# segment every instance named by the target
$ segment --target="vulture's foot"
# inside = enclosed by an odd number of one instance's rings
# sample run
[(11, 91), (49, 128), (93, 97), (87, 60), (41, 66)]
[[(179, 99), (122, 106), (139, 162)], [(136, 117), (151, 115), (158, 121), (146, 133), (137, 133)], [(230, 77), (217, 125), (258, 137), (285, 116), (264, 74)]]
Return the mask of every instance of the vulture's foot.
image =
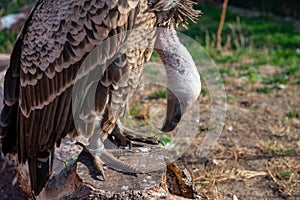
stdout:
[(119, 145), (132, 147), (132, 145), (131, 141), (135, 141), (144, 143), (149, 144), (154, 144), (156, 145), (160, 143), (160, 144), (164, 145), (164, 142), (159, 138), (155, 136), (148, 136), (144, 134), (130, 129), (124, 126), (119, 122), (115, 125), (115, 127), (113, 131), (110, 135), (110, 138), (114, 137), (114, 139)]
[(103, 178), (104, 181), (105, 179), (104, 166), (105, 165), (112, 169), (125, 173), (138, 173), (138, 170), (134, 167), (116, 158), (109, 152), (111, 150), (107, 150), (102, 147), (104, 146), (101, 146), (97, 149), (95, 149), (90, 146), (83, 146), (84, 150), (86, 151), (92, 156), (93, 160), (93, 164), (95, 168), (100, 174)]

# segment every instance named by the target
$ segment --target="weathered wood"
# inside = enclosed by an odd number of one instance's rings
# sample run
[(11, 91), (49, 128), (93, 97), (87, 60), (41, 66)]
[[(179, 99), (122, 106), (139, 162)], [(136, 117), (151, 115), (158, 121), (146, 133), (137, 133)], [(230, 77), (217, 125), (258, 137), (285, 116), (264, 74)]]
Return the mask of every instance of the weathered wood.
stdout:
[[(195, 198), (196, 194), (189, 173), (185, 170), (179, 170), (176, 165), (171, 164), (167, 169), (160, 146), (150, 145), (134, 147), (130, 150), (112, 150), (114, 156), (136, 167), (141, 167), (139, 168), (147, 173), (129, 174), (115, 171), (109, 168), (105, 168), (105, 181), (94, 168), (91, 157), (88, 153), (81, 151), (81, 147), (77, 146), (66, 140), (65, 140), (61, 146), (55, 153), (57, 158), (54, 163), (54, 174), (49, 181), (46, 187), (36, 199), (127, 199), (159, 199), (163, 198), (172, 199), (176, 198), (169, 192), (190, 198)], [(73, 156), (80, 152), (77, 158)], [(147, 169), (153, 169), (153, 171), (147, 171)], [(29, 184), (26, 185), (28, 190)]]
[[(69, 158), (68, 164), (61, 170), (58, 163), (61, 161), (61, 157), (67, 158), (69, 156), (60, 156), (66, 153), (61, 150), (66, 150), (69, 146), (69, 149), (80, 148), (73, 144), (64, 142), (61, 148), (56, 151), (56, 154), (59, 160), (56, 159), (55, 164), (56, 165), (55, 174), (49, 181), (46, 187), (39, 196), (40, 199), (91, 199), (95, 198), (106, 199), (122, 199), (126, 198), (143, 199), (147, 197), (165, 197), (167, 193), (166, 178), (166, 168), (163, 164), (163, 157), (159, 146), (149, 145), (145, 147), (134, 147), (130, 150), (118, 150), (112, 151), (114, 156), (136, 167), (145, 166), (140, 168), (143, 171), (149, 169), (156, 169), (158, 170), (146, 173), (130, 174), (115, 171), (109, 168), (105, 168), (105, 181), (102, 177), (94, 168), (91, 156), (87, 153), (83, 151), (79, 154), (78, 158), (73, 160)], [(144, 151), (148, 148), (147, 152)], [(148, 161), (145, 160), (146, 157)]]

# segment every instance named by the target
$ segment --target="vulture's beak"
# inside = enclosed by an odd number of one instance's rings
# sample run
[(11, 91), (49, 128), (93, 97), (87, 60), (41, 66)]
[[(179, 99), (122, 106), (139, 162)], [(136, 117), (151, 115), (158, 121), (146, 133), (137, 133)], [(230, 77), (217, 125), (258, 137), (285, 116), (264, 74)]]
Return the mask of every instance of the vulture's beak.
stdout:
[(181, 120), (182, 114), (185, 108), (181, 108), (180, 102), (178, 98), (168, 89), (167, 90), (167, 111), (165, 121), (162, 128), (161, 127), (161, 131), (165, 132), (169, 132), (175, 129), (179, 121)]
[(165, 67), (167, 79), (167, 111), (165, 121), (161, 131), (168, 132), (174, 130), (181, 119), (183, 114), (193, 103), (197, 103), (196, 101), (200, 94), (201, 88), (200, 76), (198, 72), (195, 64), (190, 54), (186, 48), (180, 42), (174, 29), (158, 29), (157, 33), (157, 37), (155, 45), (155, 49), (162, 61)]

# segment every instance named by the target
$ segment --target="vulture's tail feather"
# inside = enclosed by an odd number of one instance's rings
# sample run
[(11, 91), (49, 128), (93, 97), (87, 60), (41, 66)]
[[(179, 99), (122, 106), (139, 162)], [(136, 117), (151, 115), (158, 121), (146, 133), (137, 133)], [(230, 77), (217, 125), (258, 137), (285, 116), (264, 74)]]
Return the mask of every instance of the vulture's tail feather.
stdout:
[(39, 194), (45, 186), (52, 172), (53, 159), (53, 153), (50, 153), (52, 154), (45, 158), (31, 158), (28, 163), (29, 165), (30, 177), (31, 187), (34, 192), (35, 195), (39, 195)]

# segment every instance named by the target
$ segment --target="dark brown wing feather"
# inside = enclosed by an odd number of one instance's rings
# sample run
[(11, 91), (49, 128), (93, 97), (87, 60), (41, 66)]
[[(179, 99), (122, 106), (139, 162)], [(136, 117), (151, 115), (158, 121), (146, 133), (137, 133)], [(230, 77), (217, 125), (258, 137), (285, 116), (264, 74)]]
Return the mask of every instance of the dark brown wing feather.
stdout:
[(19, 94), (20, 78), (21, 48), (23, 44), (23, 38), (26, 32), (26, 28), (28, 25), (36, 8), (40, 2), (39, 0), (32, 10), (22, 28), (16, 40), (11, 56), (9, 67), (6, 72), (4, 82), (4, 97), (3, 101), (4, 103), (4, 107), (1, 112), (0, 127), (0, 136), (2, 136), (1, 140), (2, 144), (2, 150), (4, 154), (9, 153), (15, 153), (17, 150), (17, 145), (18, 125), (17, 121), (18, 107), (18, 100)]
[(142, 15), (138, 15), (135, 21), (135, 25), (139, 29), (135, 29), (126, 40), (126, 44), (124, 45), (127, 49), (125, 51), (126, 53), (112, 64), (106, 72), (106, 79), (102, 80), (103, 81), (107, 79), (112, 83), (112, 88), (110, 94), (109, 101), (106, 107), (101, 124), (101, 128), (104, 133), (110, 134), (114, 128), (117, 120), (124, 112), (129, 99), (133, 93), (138, 87), (143, 70), (144, 63), (145, 63), (150, 59), (155, 41), (156, 33), (155, 29), (153, 29), (156, 23), (156, 17), (153, 13), (149, 12), (145, 12), (148, 8), (146, 4), (141, 4), (140, 7), (141, 13), (145, 13)]
[[(8, 145), (14, 144), (11, 138), (18, 138), (18, 153), (20, 162), (29, 161), (31, 183), (36, 195), (40, 192), (49, 177), (53, 160), (52, 156), (55, 143), (74, 128), (71, 109), (71, 96), (73, 84), (81, 63), (86, 54), (110, 35), (133, 28), (134, 22), (132, 21), (136, 15), (138, 0), (109, 0), (105, 1), (97, 0), (51, 0), (45, 1), (41, 0), (37, 4), (31, 15), (26, 22), (20, 38), (16, 42), (12, 56), (11, 63), (5, 78), (5, 108), (1, 115), (1, 121), (2, 135), (5, 135), (4, 142)], [(113, 44), (105, 46), (101, 56), (103, 62), (111, 58), (119, 50), (120, 45)], [(105, 93), (102, 98), (106, 99)], [(14, 123), (19, 122), (17, 127)]]

